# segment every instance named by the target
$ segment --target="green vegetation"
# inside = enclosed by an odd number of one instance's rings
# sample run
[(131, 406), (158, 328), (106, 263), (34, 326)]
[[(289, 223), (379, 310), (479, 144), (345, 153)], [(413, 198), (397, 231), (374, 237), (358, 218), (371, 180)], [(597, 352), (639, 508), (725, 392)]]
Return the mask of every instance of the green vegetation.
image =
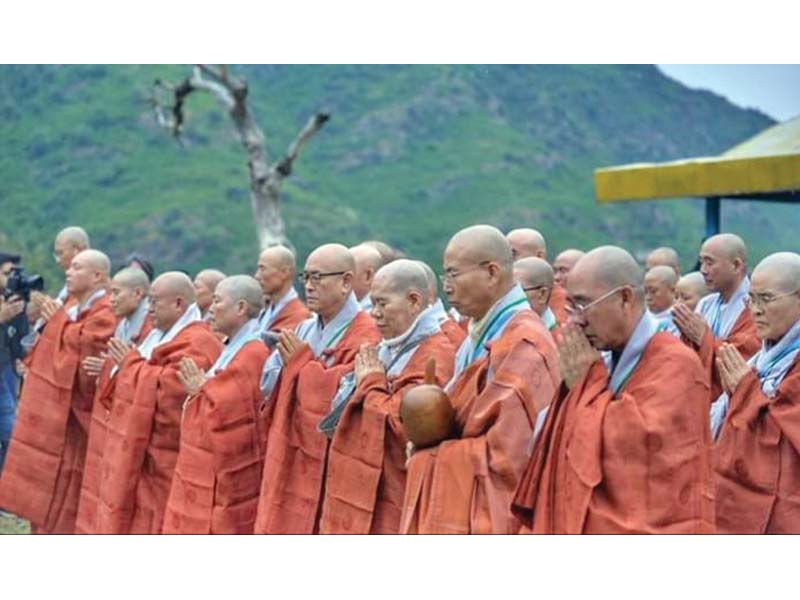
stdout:
[[(602, 243), (619, 243), (639, 253), (662, 243), (677, 246), (688, 269), (702, 235), (703, 211), (701, 202), (650, 202), (598, 208), (593, 201), (593, 168), (626, 162), (661, 160), (718, 153), (770, 125), (770, 119), (755, 111), (739, 109), (712, 93), (688, 90), (650, 66), (252, 66), (231, 68), (249, 79), (252, 105), (273, 159), (279, 158), (309, 116), (321, 108), (331, 111), (332, 119), (307, 147), (284, 187), (284, 214), (290, 236), (302, 257), (317, 244), (335, 240), (350, 244), (369, 238), (382, 239), (438, 267), (444, 243), (458, 227), (484, 221), (505, 228), (528, 225), (541, 229), (550, 242), (551, 254), (570, 246), (586, 248)], [(156, 127), (147, 99), (156, 76), (177, 82), (190, 71), (184, 66), (4, 66), (0, 68), (0, 202), (3, 208), (0, 248), (23, 251), (30, 268), (45, 273), (54, 286), (60, 279), (50, 256), (53, 235), (65, 224), (82, 224), (90, 232), (94, 246), (104, 250), (117, 262), (134, 249), (153, 257), (158, 269), (218, 267), (230, 273), (253, 271), (257, 246), (249, 209), (247, 167), (229, 119), (208, 96), (193, 95), (188, 102), (185, 148), (179, 147), (166, 132)], [(786, 206), (726, 203), (722, 225), (750, 240), (755, 258), (779, 248), (792, 248), (799, 218)]]

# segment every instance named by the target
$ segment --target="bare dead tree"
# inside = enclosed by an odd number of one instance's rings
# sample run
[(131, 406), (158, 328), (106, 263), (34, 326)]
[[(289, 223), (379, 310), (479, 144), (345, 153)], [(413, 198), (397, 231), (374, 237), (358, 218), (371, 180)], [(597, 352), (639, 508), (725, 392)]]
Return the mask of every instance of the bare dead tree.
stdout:
[[(245, 78), (232, 76), (225, 65), (214, 67), (204, 65), (195, 65), (190, 76), (175, 86), (158, 78), (154, 83), (150, 102), (159, 126), (169, 131), (179, 144), (183, 145), (184, 105), (188, 97), (197, 90), (211, 94), (232, 119), (241, 142), (247, 154), (250, 179), (250, 199), (260, 247), (265, 248), (276, 243), (287, 244), (284, 221), (281, 216), (281, 184), (292, 172), (293, 163), (306, 143), (331, 118), (327, 112), (319, 112), (312, 116), (290, 145), (285, 155), (280, 161), (270, 162), (266, 150), (264, 134), (257, 124), (248, 105), (248, 87)], [(168, 114), (160, 99), (165, 95), (171, 95), (171, 104)]]

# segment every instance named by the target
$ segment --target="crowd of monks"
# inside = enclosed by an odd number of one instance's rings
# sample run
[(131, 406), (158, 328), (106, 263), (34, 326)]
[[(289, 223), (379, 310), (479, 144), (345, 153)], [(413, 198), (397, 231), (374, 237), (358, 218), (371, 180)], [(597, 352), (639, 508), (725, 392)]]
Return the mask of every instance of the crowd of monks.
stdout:
[(19, 369), (23, 376), (17, 418), (0, 483), (0, 507), (29, 521), (35, 533), (185, 534), (284, 533), (800, 533), (800, 254), (772, 253), (751, 269), (744, 240), (727, 232), (705, 240), (699, 250), (699, 271), (682, 275), (678, 254), (671, 248), (654, 249), (641, 267), (629, 252), (616, 246), (562, 252), (550, 265), (544, 236), (530, 228), (503, 233), (485, 224), (459, 230), (447, 243), (439, 278), (431, 267), (372, 240), (351, 248), (328, 243), (313, 250), (299, 272), (293, 251), (283, 246), (268, 247), (258, 256), (253, 277), (205, 269), (194, 278), (178, 270), (152, 277), (135, 262), (112, 275), (109, 257), (91, 246), (81, 227), (67, 227), (55, 237), (55, 256), (67, 276), (58, 298), (34, 292), (27, 309), (36, 339)]

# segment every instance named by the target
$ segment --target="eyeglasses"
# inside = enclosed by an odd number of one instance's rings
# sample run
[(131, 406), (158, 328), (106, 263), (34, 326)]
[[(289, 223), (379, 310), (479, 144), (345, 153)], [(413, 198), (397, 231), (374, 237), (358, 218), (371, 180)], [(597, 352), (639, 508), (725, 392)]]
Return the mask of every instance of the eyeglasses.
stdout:
[(614, 288), (588, 304), (584, 305), (578, 303), (568, 304), (565, 307), (566, 312), (575, 317), (579, 318), (583, 318), (588, 310), (604, 300), (610, 297), (617, 292), (625, 288), (627, 286), (619, 286)]
[(777, 295), (765, 294), (748, 294), (744, 299), (745, 305), (749, 307), (751, 306), (764, 307), (782, 298), (797, 294), (800, 290), (800, 289), (791, 292)]
[(331, 272), (327, 273), (311, 272), (303, 272), (298, 274), (298, 278), (303, 284), (307, 284), (310, 281), (312, 284), (317, 285), (321, 282), (322, 278), (343, 275), (349, 271), (342, 271), (340, 272)]
[(452, 283), (455, 279), (468, 272), (483, 268), (491, 263), (491, 261), (487, 260), (481, 262), (476, 265), (467, 268), (461, 271), (448, 270), (444, 274), (439, 276), (441, 283)]
[(535, 290), (548, 288), (550, 286), (544, 285), (539, 285), (537, 286), (527, 287), (523, 287), (522, 290), (526, 292)]

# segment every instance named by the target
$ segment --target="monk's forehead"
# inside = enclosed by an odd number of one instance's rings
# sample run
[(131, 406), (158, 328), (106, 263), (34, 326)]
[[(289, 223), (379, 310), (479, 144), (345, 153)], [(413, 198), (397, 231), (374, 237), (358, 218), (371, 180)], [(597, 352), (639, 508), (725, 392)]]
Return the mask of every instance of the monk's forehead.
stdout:
[(751, 289), (758, 292), (767, 291), (781, 291), (793, 287), (800, 287), (800, 282), (792, 281), (792, 277), (786, 274), (785, 270), (775, 267), (762, 267), (754, 270), (751, 279)]

